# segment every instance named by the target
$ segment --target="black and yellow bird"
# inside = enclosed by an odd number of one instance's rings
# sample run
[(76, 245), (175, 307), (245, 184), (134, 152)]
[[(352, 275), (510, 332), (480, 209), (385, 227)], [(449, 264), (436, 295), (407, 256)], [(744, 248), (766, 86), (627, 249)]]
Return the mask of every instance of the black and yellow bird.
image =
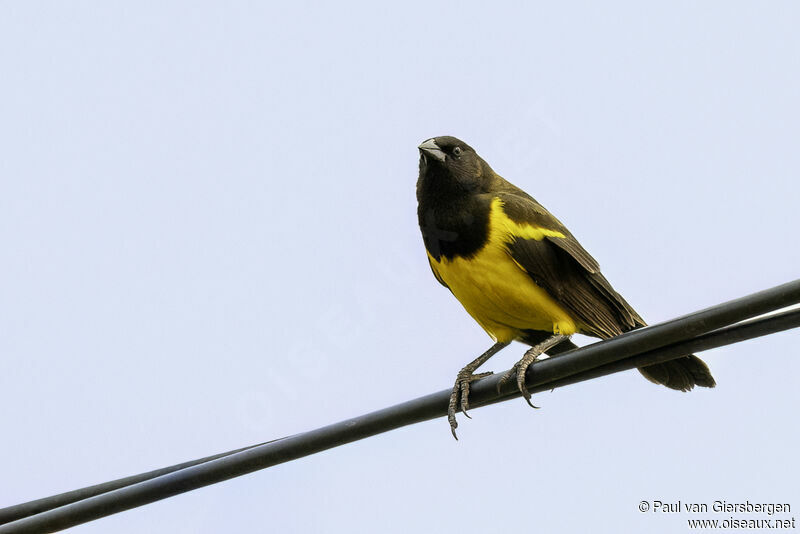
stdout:
[[(444, 136), (426, 140), (420, 146), (419, 178), (417, 183), (418, 217), (430, 265), (437, 280), (449, 290), (496, 343), (459, 372), (451, 395), (448, 417), (454, 437), (457, 425), (455, 414), (458, 403), (465, 414), (468, 407), (469, 383), (490, 373), (474, 373), (480, 366), (512, 341), (520, 341), (532, 346), (504, 379), (516, 372), (518, 387), (530, 404), (530, 397), (524, 382), (526, 368), (543, 353), (556, 354), (576, 347), (568, 338), (575, 333), (606, 339), (646, 325), (644, 321), (602, 275), (598, 263), (578, 242), (565, 226), (527, 193), (502, 178), (467, 144), (454, 137)], [(648, 380), (676, 390), (689, 391), (695, 386), (714, 387), (715, 382), (706, 364), (694, 355), (638, 369)]]

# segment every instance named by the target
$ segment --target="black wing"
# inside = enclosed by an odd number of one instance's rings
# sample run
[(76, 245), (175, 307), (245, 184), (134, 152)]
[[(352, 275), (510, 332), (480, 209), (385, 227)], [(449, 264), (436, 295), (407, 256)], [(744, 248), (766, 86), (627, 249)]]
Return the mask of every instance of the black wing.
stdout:
[(499, 195), (504, 204), (504, 211), (515, 222), (557, 231), (565, 237), (549, 237), (539, 240), (516, 237), (508, 245), (510, 254), (538, 285), (544, 289), (578, 321), (582, 333), (603, 338), (609, 338), (645, 324), (644, 320), (635, 311), (613, 288), (606, 278), (600, 273), (599, 264), (578, 242), (560, 222), (531, 197), (510, 193)]

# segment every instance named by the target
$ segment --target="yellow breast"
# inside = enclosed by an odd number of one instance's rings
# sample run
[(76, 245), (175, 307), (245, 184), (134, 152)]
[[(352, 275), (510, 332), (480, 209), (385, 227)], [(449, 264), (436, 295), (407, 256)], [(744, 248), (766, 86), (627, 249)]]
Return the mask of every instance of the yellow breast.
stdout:
[(509, 342), (521, 336), (523, 330), (537, 330), (569, 335), (577, 332), (576, 324), (565, 310), (541, 288), (537, 286), (526, 272), (511, 256), (506, 246), (515, 237), (540, 240), (547, 236), (564, 237), (560, 232), (514, 222), (504, 213), (501, 200), (497, 197), (492, 201), (489, 222), (489, 232), (486, 245), (469, 259), (457, 257), (450, 260), (443, 257), (437, 262), (429, 253), (429, 260), (435, 272), (448, 286), (467, 311), (495, 341)]

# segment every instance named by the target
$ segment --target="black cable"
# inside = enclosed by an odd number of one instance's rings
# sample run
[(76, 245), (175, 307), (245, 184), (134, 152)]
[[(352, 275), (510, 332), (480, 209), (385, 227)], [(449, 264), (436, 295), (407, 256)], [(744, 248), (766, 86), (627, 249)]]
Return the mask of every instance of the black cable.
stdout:
[[(448, 389), (378, 411), (269, 443), (248, 448), (130, 485), (0, 526), (0, 533), (53, 532), (271, 466), (407, 425), (441, 416), (446, 413), (450, 390)], [(789, 283), (654, 326), (638, 330), (539, 362), (529, 369), (528, 388), (535, 392), (681, 356), (694, 352), (800, 326), (800, 311), (795, 310), (725, 328), (732, 323), (800, 302), (800, 280)], [(518, 396), (519, 392), (503, 391), (498, 395), (496, 387), (501, 375), (493, 375), (475, 383), (472, 389), (471, 405), (477, 407)]]
[(130, 476), (107, 482), (24, 503), (0, 509), (0, 525), (1, 525), (98, 495), (186, 468), (213, 460), (275, 441), (278, 439), (266, 442), (186, 462), (136, 475)]

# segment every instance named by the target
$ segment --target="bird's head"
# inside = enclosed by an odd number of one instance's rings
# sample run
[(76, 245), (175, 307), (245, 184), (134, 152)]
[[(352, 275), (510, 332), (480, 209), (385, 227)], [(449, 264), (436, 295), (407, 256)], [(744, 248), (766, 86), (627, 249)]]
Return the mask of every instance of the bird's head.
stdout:
[(418, 147), (420, 152), (420, 182), (439, 190), (447, 190), (453, 193), (480, 193), (486, 191), (494, 174), (486, 162), (466, 143), (454, 137), (448, 136), (429, 138)]

